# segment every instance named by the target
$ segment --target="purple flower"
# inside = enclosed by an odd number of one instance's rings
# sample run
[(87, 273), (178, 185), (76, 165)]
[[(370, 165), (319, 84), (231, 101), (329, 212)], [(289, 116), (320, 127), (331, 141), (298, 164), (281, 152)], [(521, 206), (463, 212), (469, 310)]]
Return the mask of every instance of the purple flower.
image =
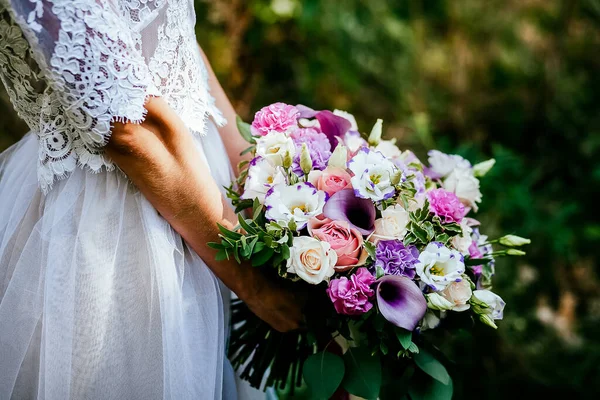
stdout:
[(460, 223), (464, 217), (466, 213), (465, 207), (454, 193), (441, 189), (433, 189), (427, 193), (430, 205), (430, 211), (442, 219), (444, 223)]
[(351, 228), (355, 228), (364, 236), (371, 234), (375, 228), (375, 222), (376, 212), (374, 204), (371, 200), (356, 197), (353, 189), (344, 189), (334, 194), (327, 202), (323, 210), (323, 215), (328, 218), (339, 221), (347, 221)]
[(339, 314), (350, 315), (359, 315), (368, 312), (373, 306), (369, 299), (374, 296), (374, 291), (370, 286), (375, 282), (375, 278), (369, 273), (367, 269), (363, 268), (358, 268), (354, 274), (350, 276), (350, 279), (343, 277), (331, 280), (327, 293), (333, 303), (335, 309)]
[(294, 159), (293, 168), (294, 172), (299, 175), (303, 174), (300, 165), (300, 157), (303, 143), (307, 144), (313, 165), (313, 169), (323, 170), (327, 167), (327, 163), (331, 155), (331, 145), (326, 135), (313, 128), (300, 128), (289, 134), (296, 146), (296, 155)]
[(415, 282), (408, 278), (403, 276), (393, 276), (389, 275), (383, 277), (377, 281), (376, 293), (379, 310), (386, 319), (393, 324), (401, 328), (413, 331), (426, 312), (427, 308), (427, 304), (423, 294)]
[(287, 131), (290, 127), (297, 126), (297, 121), (300, 116), (300, 111), (294, 106), (283, 103), (274, 103), (259, 110), (255, 115), (254, 121), (251, 126), (251, 131), (254, 136), (265, 136), (271, 131), (283, 132)]
[(401, 275), (413, 279), (416, 273), (415, 266), (418, 262), (419, 252), (415, 245), (409, 245), (407, 248), (400, 240), (382, 240), (377, 244), (376, 253), (376, 259), (375, 266), (382, 268), (386, 275)]
[(339, 142), (350, 129), (352, 125), (350, 121), (340, 116), (335, 115), (330, 110), (317, 111), (302, 105), (297, 105), (296, 109), (300, 110), (300, 118), (316, 118), (319, 122), (321, 132), (325, 134), (329, 141), (331, 146), (331, 150), (334, 150), (337, 146)]

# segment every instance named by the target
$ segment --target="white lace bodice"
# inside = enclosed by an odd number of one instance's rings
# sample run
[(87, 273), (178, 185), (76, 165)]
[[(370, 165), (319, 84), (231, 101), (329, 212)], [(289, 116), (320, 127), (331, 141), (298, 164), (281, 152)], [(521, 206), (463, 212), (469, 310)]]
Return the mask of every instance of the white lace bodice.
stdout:
[(111, 123), (115, 121), (141, 122), (145, 114), (144, 103), (149, 95), (163, 96), (193, 132), (203, 133), (209, 116), (218, 124), (225, 123), (209, 93), (206, 70), (195, 37), (195, 15), (193, 0), (0, 0), (0, 76), (18, 114), (39, 138), (38, 177), (42, 189), (47, 193), (55, 179), (65, 177), (79, 165), (95, 172), (113, 168), (112, 162), (103, 155), (103, 147), (110, 137)]

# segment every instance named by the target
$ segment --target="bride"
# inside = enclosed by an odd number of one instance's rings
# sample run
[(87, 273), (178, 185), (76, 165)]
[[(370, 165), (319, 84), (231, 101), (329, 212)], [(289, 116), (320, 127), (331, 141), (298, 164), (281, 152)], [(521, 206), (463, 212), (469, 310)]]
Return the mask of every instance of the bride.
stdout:
[(207, 243), (218, 239), (217, 222), (231, 227), (234, 216), (219, 190), (230, 181), (231, 165), (237, 165), (243, 145), (235, 128), (235, 113), (195, 41), (193, 0), (0, 0), (0, 76), (20, 117), (28, 123), (32, 132), (0, 156), (0, 399), (236, 399), (235, 384), (225, 357), (228, 297), (220, 281), (248, 303), (252, 310), (278, 330), (296, 329), (301, 314), (293, 296), (276, 287), (249, 266), (226, 261), (217, 263)]

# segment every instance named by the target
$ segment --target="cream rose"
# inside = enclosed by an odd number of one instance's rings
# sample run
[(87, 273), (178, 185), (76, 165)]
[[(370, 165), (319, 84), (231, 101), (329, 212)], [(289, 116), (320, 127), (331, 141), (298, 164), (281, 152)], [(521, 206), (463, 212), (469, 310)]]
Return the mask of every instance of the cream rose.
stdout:
[(386, 240), (403, 239), (407, 231), (407, 225), (409, 221), (409, 213), (399, 204), (389, 207), (382, 211), (382, 217), (375, 221), (375, 230), (372, 237), (373, 241)]
[(287, 272), (295, 274), (305, 281), (311, 284), (318, 284), (329, 279), (335, 272), (334, 267), (337, 262), (337, 254), (331, 247), (329, 243), (305, 236), (294, 237), (293, 245), (290, 249), (290, 257), (287, 261)]
[(452, 304), (451, 310), (459, 312), (468, 310), (470, 307), (469, 301), (472, 295), (471, 285), (469, 281), (463, 278), (464, 279), (458, 282), (453, 282), (449, 285), (446, 288), (442, 293), (441, 291), (442, 296)]

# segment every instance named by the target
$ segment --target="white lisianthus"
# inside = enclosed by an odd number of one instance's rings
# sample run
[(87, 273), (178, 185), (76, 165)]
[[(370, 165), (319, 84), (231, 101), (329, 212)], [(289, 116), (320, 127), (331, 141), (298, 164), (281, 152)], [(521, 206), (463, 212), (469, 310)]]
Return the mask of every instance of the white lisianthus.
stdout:
[(331, 155), (328, 162), (328, 167), (335, 167), (344, 169), (346, 168), (348, 153), (348, 149), (343, 144), (338, 144)]
[(495, 165), (496, 161), (495, 159), (489, 159), (489, 160), (479, 163), (473, 166), (473, 171), (475, 176), (478, 177), (482, 177), (486, 175), (493, 167)]
[(469, 254), (469, 248), (472, 243), (472, 234), (473, 230), (468, 224), (469, 222), (467, 218), (465, 218), (461, 221), (462, 235), (458, 235), (453, 237), (451, 241), (452, 246), (456, 249), (461, 253), (467, 255)]
[(443, 182), (443, 188), (456, 194), (459, 199), (467, 206), (473, 208), (474, 212), (478, 210), (477, 203), (481, 202), (482, 198), (482, 195), (480, 191), (480, 184), (478, 179), (474, 177), (472, 170), (459, 168), (452, 171), (448, 177)]
[(440, 312), (440, 316), (438, 317), (435, 312), (431, 310), (427, 310), (427, 311), (421, 322), (421, 328), (420, 326), (421, 331), (423, 331), (436, 328), (440, 324), (441, 320), (445, 315), (446, 314), (444, 311)]
[(470, 169), (471, 165), (469, 161), (458, 155), (449, 155), (441, 152), (437, 150), (432, 150), (428, 152), (429, 158), (430, 169), (435, 173), (441, 177), (445, 177), (450, 174), (453, 170), (458, 169)]
[(331, 249), (330, 244), (324, 241), (320, 241), (314, 238), (306, 236), (301, 236), (293, 238), (293, 245), (290, 249), (290, 257), (287, 261), (287, 272), (295, 274), (305, 281), (312, 284), (318, 284), (325, 280), (327, 280), (333, 275), (335, 271), (334, 267), (337, 261), (337, 255), (335, 251)]
[(394, 175), (397, 171), (397, 167), (381, 153), (363, 148), (348, 162), (348, 167), (354, 176), (350, 179), (357, 197), (379, 201), (390, 198), (395, 194), (395, 188), (392, 183)]
[(272, 165), (279, 166), (283, 165), (283, 160), (287, 153), (292, 159), (296, 151), (295, 145), (292, 139), (288, 137), (283, 133), (274, 131), (272, 131), (265, 136), (256, 138), (256, 154), (261, 157), (267, 159)]
[(375, 220), (375, 230), (372, 237), (375, 241), (386, 240), (403, 239), (407, 231), (407, 227), (409, 220), (409, 213), (400, 205), (398, 204), (393, 206), (389, 207), (382, 211), (382, 218)]
[(380, 143), (382, 134), (383, 123), (383, 119), (378, 119), (373, 127), (371, 132), (368, 138), (368, 142), (370, 146), (376, 146)]
[(501, 320), (503, 317), (503, 312), (505, 305), (505, 303), (501, 297), (494, 293), (488, 290), (475, 290), (473, 293), (473, 297), (475, 301), (472, 301), (474, 310), (480, 317), (483, 322), (495, 328), (496, 326), (493, 320)]
[(351, 123), (351, 127), (350, 130), (354, 131), (358, 131), (358, 127), (357, 122), (355, 118), (351, 113), (341, 110), (334, 109), (333, 114), (340, 117), (341, 117), (347, 120)]
[(343, 142), (350, 152), (353, 153), (357, 152), (360, 149), (367, 146), (368, 144), (365, 139), (363, 139), (359, 132), (350, 130), (346, 133), (343, 138)]
[(273, 166), (269, 161), (263, 158), (257, 157), (250, 164), (248, 171), (248, 175), (245, 182), (244, 188), (244, 192), (241, 196), (242, 199), (252, 199), (256, 198), (262, 203), (264, 204), (265, 196), (269, 189), (276, 184), (285, 183), (286, 179), (284, 173), (280, 167)]
[(453, 303), (452, 303), (444, 297), (438, 293), (434, 292), (435, 293), (430, 293), (425, 295), (427, 303), (428, 308), (434, 310), (442, 310), (440, 311), (451, 310), (453, 307)]
[(462, 280), (462, 275), (465, 271), (464, 258), (458, 251), (449, 249), (439, 242), (431, 242), (419, 256), (419, 262), (416, 266), (416, 271), (422, 282), (435, 291), (440, 291), (445, 289), (450, 283)]
[(299, 183), (294, 185), (288, 186), (284, 184), (279, 184), (274, 186), (267, 192), (264, 203), (267, 209), (266, 214), (267, 219), (275, 221), (286, 226), (292, 221), (296, 222), (297, 230), (303, 229), (307, 224), (308, 220), (321, 214), (326, 200), (326, 192), (318, 191), (311, 183)]
[(453, 282), (449, 285), (446, 288), (441, 294), (451, 305), (451, 310), (459, 312), (465, 311), (469, 309), (470, 307), (469, 301), (472, 295), (471, 283), (468, 280), (464, 279), (458, 282)]
[(402, 154), (401, 150), (396, 146), (396, 139), (390, 140), (381, 140), (378, 145), (374, 149), (375, 151), (379, 151), (386, 157), (390, 159), (397, 159), (401, 158)]

